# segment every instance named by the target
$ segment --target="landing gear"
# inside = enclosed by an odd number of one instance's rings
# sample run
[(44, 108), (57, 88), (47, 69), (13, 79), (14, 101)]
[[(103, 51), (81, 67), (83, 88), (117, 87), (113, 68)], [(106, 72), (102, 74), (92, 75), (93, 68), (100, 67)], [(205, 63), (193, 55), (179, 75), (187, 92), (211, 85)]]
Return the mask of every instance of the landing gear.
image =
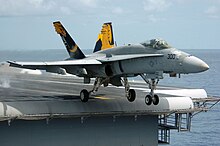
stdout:
[(125, 91), (125, 95), (127, 98), (129, 102), (133, 102), (135, 100), (136, 96), (135, 90), (134, 89), (130, 89), (130, 86), (128, 82), (127, 77), (124, 77), (124, 83)]
[(85, 89), (83, 89), (80, 93), (80, 98), (82, 102), (87, 102), (89, 98), (89, 92)]
[(133, 102), (135, 99), (136, 98), (136, 94), (134, 89), (130, 89), (128, 92), (128, 94), (127, 98), (129, 102)]
[[(162, 77), (162, 75), (154, 74), (150, 76), (146, 74), (140, 74), (140, 75), (149, 86), (150, 90), (150, 92), (145, 98), (145, 103), (148, 105), (153, 105), (151, 104), (158, 105), (159, 103), (159, 96), (156, 94), (154, 94), (154, 90), (155, 90), (157, 85), (159, 81)], [(95, 80), (92, 90), (88, 92), (86, 89), (83, 89), (80, 93), (80, 97), (82, 102), (87, 102), (89, 99), (90, 94), (93, 93), (93, 94), (98, 91), (99, 87), (103, 84), (104, 86), (108, 86), (108, 85), (110, 78), (98, 78), (98, 76)], [(130, 89), (130, 85), (129, 85), (127, 77), (125, 76), (122, 81), (125, 88), (125, 96), (126, 96), (128, 101), (131, 102), (132, 102), (135, 100), (136, 96), (135, 90), (134, 89)]]
[(145, 99), (145, 103), (148, 105), (151, 105), (152, 103), (152, 97), (150, 95), (146, 95)]
[(147, 94), (145, 98), (145, 102), (147, 105), (151, 105), (153, 103), (154, 105), (158, 105), (159, 103), (159, 96), (156, 94), (154, 94), (154, 90), (155, 90), (157, 85), (159, 81), (159, 78), (155, 79), (155, 78), (150, 79), (152, 80), (148, 80), (146, 75), (144, 74), (142, 74), (140, 75), (149, 86), (150, 90), (151, 90), (149, 94), (148, 95)]
[(152, 99), (154, 105), (158, 105), (159, 103), (159, 96), (156, 94), (155, 93)]
[(148, 96), (147, 94), (145, 98), (145, 102), (147, 105), (151, 105), (153, 102), (154, 105), (158, 105), (159, 103), (159, 96), (155, 94), (153, 95), (155, 96), (151, 96), (149, 93)]
[(82, 102), (86, 102), (89, 100), (89, 96), (90, 96), (92, 92), (93, 94), (96, 93), (101, 85), (104, 84), (104, 86), (108, 86), (106, 85), (106, 81), (108, 80), (108, 78), (104, 79), (102, 78), (98, 78), (98, 76), (95, 80), (93, 87), (94, 88), (90, 91), (88, 91), (85, 89), (81, 90), (80, 95), (81, 100)]

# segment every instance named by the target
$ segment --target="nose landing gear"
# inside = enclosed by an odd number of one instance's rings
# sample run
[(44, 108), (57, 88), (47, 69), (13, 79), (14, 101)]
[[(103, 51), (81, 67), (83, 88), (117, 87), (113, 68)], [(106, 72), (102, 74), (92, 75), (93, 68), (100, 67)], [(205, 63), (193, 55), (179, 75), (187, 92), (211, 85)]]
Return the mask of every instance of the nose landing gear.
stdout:
[(151, 96), (149, 93), (148, 96), (147, 94), (145, 98), (145, 102), (147, 105), (151, 105), (153, 102), (154, 105), (158, 105), (159, 103), (159, 97), (156, 93), (154, 96)]
[(149, 80), (148, 80), (146, 75), (144, 74), (139, 75), (142, 77), (144, 81), (148, 84), (151, 91), (150, 92), (147, 96), (146, 94), (145, 101), (145, 102), (147, 105), (151, 105), (153, 103), (154, 105), (158, 105), (159, 103), (159, 96), (156, 94), (154, 94), (154, 90), (155, 90), (157, 85), (159, 81), (159, 78), (155, 79), (156, 78), (153, 78)]
[[(153, 105), (158, 105), (159, 103), (159, 96), (156, 94), (154, 94), (154, 90), (155, 90), (157, 85), (159, 81), (159, 79), (152, 79), (148, 80), (146, 75), (145, 74), (141, 74), (141, 76), (144, 80), (149, 86), (149, 87), (151, 90), (149, 94), (147, 95), (146, 95), (145, 99), (145, 103), (148, 105), (155, 104)], [(124, 79), (123, 81), (125, 89), (125, 95), (127, 98), (129, 102), (133, 102), (135, 100), (136, 96), (135, 90), (134, 89), (130, 89), (130, 86), (128, 82), (127, 77), (122, 78)]]

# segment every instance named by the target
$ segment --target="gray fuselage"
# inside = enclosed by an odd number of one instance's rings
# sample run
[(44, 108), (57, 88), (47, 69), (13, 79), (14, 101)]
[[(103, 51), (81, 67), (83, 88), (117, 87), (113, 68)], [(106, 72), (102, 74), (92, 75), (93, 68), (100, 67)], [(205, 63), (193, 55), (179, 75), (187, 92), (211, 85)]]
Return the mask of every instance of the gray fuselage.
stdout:
[(153, 74), (159, 71), (165, 73), (186, 74), (191, 73), (195, 73), (204, 71), (208, 69), (208, 65), (201, 60), (195, 57), (177, 49), (172, 47), (166, 48), (153, 48), (145, 46), (141, 44), (136, 44), (132, 45), (128, 44), (130, 45), (117, 47), (105, 50), (100, 51), (87, 57), (90, 58), (100, 58), (100, 56), (110, 57), (116, 55), (123, 55), (146, 54), (162, 54), (162, 56), (143, 57), (123, 60), (115, 61), (106, 63), (99, 66), (90, 66), (86, 68), (87, 72), (90, 77), (97, 76), (101, 77), (112, 76), (135, 76), (144, 73), (149, 74)]

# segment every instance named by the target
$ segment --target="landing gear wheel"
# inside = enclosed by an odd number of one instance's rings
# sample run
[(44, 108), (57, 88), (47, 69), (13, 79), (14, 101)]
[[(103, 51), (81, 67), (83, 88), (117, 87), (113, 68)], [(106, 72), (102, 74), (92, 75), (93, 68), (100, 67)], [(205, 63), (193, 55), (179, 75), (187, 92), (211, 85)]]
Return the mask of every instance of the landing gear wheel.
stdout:
[(145, 102), (147, 105), (151, 105), (152, 103), (152, 97), (149, 95), (148, 94), (145, 98)]
[(83, 102), (87, 102), (89, 98), (89, 93), (86, 89), (82, 89), (84, 90), (81, 90), (80, 95), (81, 101)]
[(136, 94), (134, 89), (130, 89), (128, 92), (128, 94), (127, 98), (129, 102), (133, 102), (135, 99), (136, 98)]
[(159, 96), (155, 94), (152, 99), (154, 105), (158, 105), (159, 103)]

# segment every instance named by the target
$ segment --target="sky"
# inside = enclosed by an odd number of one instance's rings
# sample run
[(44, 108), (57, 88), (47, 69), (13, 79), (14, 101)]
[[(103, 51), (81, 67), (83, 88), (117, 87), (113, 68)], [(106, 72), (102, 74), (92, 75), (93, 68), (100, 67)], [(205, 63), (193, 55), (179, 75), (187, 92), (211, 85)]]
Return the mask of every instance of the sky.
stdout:
[(137, 43), (156, 38), (161, 38), (167, 41), (170, 45), (179, 49), (220, 49), (220, 46), (218, 42), (220, 42), (220, 0), (64, 0), (0, 0), (0, 50), (35, 50), (58, 49), (64, 49), (64, 46), (60, 38), (54, 30), (52, 23), (55, 21), (61, 21), (81, 49), (93, 49), (102, 25), (105, 22), (113, 22), (113, 28), (114, 36), (118, 46), (130, 43)]

